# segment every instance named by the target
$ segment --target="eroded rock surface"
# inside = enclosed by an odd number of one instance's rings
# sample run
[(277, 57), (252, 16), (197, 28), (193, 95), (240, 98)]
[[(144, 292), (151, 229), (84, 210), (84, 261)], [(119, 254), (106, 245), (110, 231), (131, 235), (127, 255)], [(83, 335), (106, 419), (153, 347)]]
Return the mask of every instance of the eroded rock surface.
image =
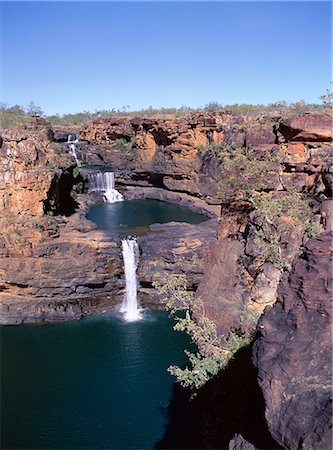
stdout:
[(332, 350), (332, 233), (324, 233), (317, 238), (313, 238), (306, 243), (304, 251), (297, 260), (289, 276), (286, 276), (279, 286), (278, 302), (264, 314), (259, 327), (261, 335), (255, 345), (254, 360), (258, 368), (260, 384), (266, 402), (266, 417), (269, 428), (273, 436), (284, 448), (294, 450), (302, 448), (311, 450), (326, 449), (330, 448), (332, 440), (331, 427), (332, 376), (331, 372)]

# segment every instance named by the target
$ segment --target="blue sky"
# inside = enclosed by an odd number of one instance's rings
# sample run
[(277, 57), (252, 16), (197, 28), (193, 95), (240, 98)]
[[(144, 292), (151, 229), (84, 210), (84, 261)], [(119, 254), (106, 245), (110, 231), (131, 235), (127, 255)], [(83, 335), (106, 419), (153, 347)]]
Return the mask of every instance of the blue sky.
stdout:
[(291, 102), (302, 98), (309, 102), (319, 102), (318, 98), (329, 86), (331, 76), (331, 6), (330, 2), (149, 2), (1, 2), (1, 100), (7, 103), (25, 105), (32, 100), (48, 114), (100, 109), (120, 108), (128, 104), (132, 110), (148, 107), (190, 106), (199, 107), (215, 100), (223, 104), (238, 103), (269, 103), (284, 99)]

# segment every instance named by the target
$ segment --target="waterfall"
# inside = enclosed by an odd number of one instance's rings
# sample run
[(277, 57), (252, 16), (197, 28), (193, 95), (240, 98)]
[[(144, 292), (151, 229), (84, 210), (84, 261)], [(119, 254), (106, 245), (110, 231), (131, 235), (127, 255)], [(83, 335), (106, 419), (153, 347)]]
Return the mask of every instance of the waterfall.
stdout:
[(142, 318), (138, 305), (137, 298), (137, 283), (136, 272), (138, 264), (139, 251), (137, 242), (135, 238), (128, 239), (122, 239), (122, 250), (124, 262), (125, 282), (126, 282), (125, 295), (120, 311), (124, 313), (125, 320), (130, 322), (138, 320)]
[(78, 167), (80, 166), (80, 163), (77, 157), (76, 150), (76, 145), (75, 145), (78, 141), (78, 135), (76, 134), (70, 134), (69, 133), (67, 142), (69, 145), (69, 153), (75, 160)]
[(99, 192), (103, 192), (106, 201), (113, 203), (125, 200), (123, 197), (115, 188), (114, 173), (112, 172), (100, 172), (98, 173), (88, 174), (89, 187), (89, 191), (92, 192), (96, 191)]

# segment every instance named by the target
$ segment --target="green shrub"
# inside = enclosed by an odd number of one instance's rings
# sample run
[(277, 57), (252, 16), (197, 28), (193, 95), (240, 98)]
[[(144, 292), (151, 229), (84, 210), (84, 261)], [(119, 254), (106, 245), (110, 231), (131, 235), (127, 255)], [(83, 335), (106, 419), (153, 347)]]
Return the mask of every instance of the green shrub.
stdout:
[(31, 117), (27, 116), (22, 106), (16, 105), (9, 108), (4, 107), (4, 106), (0, 108), (0, 127), (4, 129), (13, 128), (24, 128), (29, 125), (31, 121)]
[(263, 230), (256, 230), (255, 235), (255, 242), (263, 253), (265, 260), (274, 264), (276, 268), (280, 269), (284, 269), (284, 263), (281, 254), (280, 242), (280, 238), (276, 231), (272, 231), (268, 237), (264, 234)]
[(303, 231), (309, 238), (320, 234), (320, 228), (318, 224), (312, 220), (313, 214), (308, 202), (299, 194), (292, 192), (288, 192), (276, 198), (265, 195), (257, 195), (252, 198), (253, 203), (255, 207), (260, 214), (263, 220), (272, 225), (269, 233), (260, 230), (256, 230), (255, 235), (255, 242), (263, 252), (266, 261), (273, 263), (278, 269), (283, 269), (285, 265), (281, 254), (280, 237), (278, 233), (278, 222), (284, 217), (291, 217), (302, 227)]
[(263, 217), (274, 223), (282, 217), (287, 216), (294, 218), (301, 224), (308, 237), (316, 236), (320, 234), (320, 229), (317, 223), (313, 222), (312, 219), (313, 214), (311, 208), (306, 200), (303, 199), (301, 195), (294, 192), (289, 192), (284, 195), (274, 198), (262, 195), (254, 196), (252, 200), (254, 205), (258, 211), (260, 211)]
[(218, 335), (216, 324), (205, 315), (203, 301), (199, 298), (195, 297), (194, 292), (187, 290), (187, 280), (185, 275), (173, 275), (166, 279), (157, 274), (156, 280), (153, 284), (157, 291), (164, 299), (166, 308), (176, 321), (174, 328), (175, 331), (179, 331), (186, 332), (198, 349), (198, 352), (194, 353), (184, 350), (189, 360), (189, 366), (183, 369), (177, 366), (170, 366), (168, 370), (177, 380), (182, 386), (194, 389), (198, 389), (227, 365), (230, 360), (241, 347), (248, 345), (251, 340), (251, 336), (243, 336), (234, 332), (229, 333), (227, 338)]
[(120, 139), (116, 139), (113, 143), (114, 146), (125, 146), (123, 147), (127, 146), (128, 142), (127, 140), (123, 138), (118, 138)]
[(76, 165), (73, 169), (73, 176), (75, 180), (79, 175), (80, 171), (78, 166)]
[(276, 165), (271, 159), (259, 160), (254, 158), (249, 150), (242, 148), (236, 150), (233, 154), (230, 152), (221, 156), (224, 171), (223, 178), (219, 183), (220, 191), (219, 196), (225, 200), (230, 201), (236, 198), (247, 200), (252, 198), (253, 191), (261, 191), (266, 189), (271, 179), (271, 175), (274, 167), (276, 170)]

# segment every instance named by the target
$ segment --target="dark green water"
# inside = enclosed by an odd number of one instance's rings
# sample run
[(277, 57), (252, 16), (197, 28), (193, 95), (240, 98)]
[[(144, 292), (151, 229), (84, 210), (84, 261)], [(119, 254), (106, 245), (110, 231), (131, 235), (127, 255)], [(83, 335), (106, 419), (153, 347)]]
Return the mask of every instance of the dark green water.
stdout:
[(146, 200), (133, 200), (114, 203), (112, 204), (107, 202), (93, 206), (88, 213), (87, 218), (95, 222), (100, 229), (117, 232), (125, 234), (140, 234), (148, 231), (148, 225), (155, 223), (165, 223), (173, 221), (180, 222), (185, 222), (195, 224), (208, 220), (208, 217), (201, 214), (196, 213), (185, 207), (170, 203), (156, 200), (144, 199)]
[(127, 323), (116, 315), (106, 318), (90, 318), (75, 322), (40, 326), (34, 325), (1, 327), (1, 449), (18, 449), (150, 449), (155, 448), (191, 448), (192, 423), (189, 417), (184, 394), (175, 388), (174, 379), (165, 371), (170, 364), (184, 364), (186, 360), (183, 349), (190, 346), (187, 336), (173, 331), (173, 322), (164, 311), (145, 312), (145, 319), (137, 322)]

